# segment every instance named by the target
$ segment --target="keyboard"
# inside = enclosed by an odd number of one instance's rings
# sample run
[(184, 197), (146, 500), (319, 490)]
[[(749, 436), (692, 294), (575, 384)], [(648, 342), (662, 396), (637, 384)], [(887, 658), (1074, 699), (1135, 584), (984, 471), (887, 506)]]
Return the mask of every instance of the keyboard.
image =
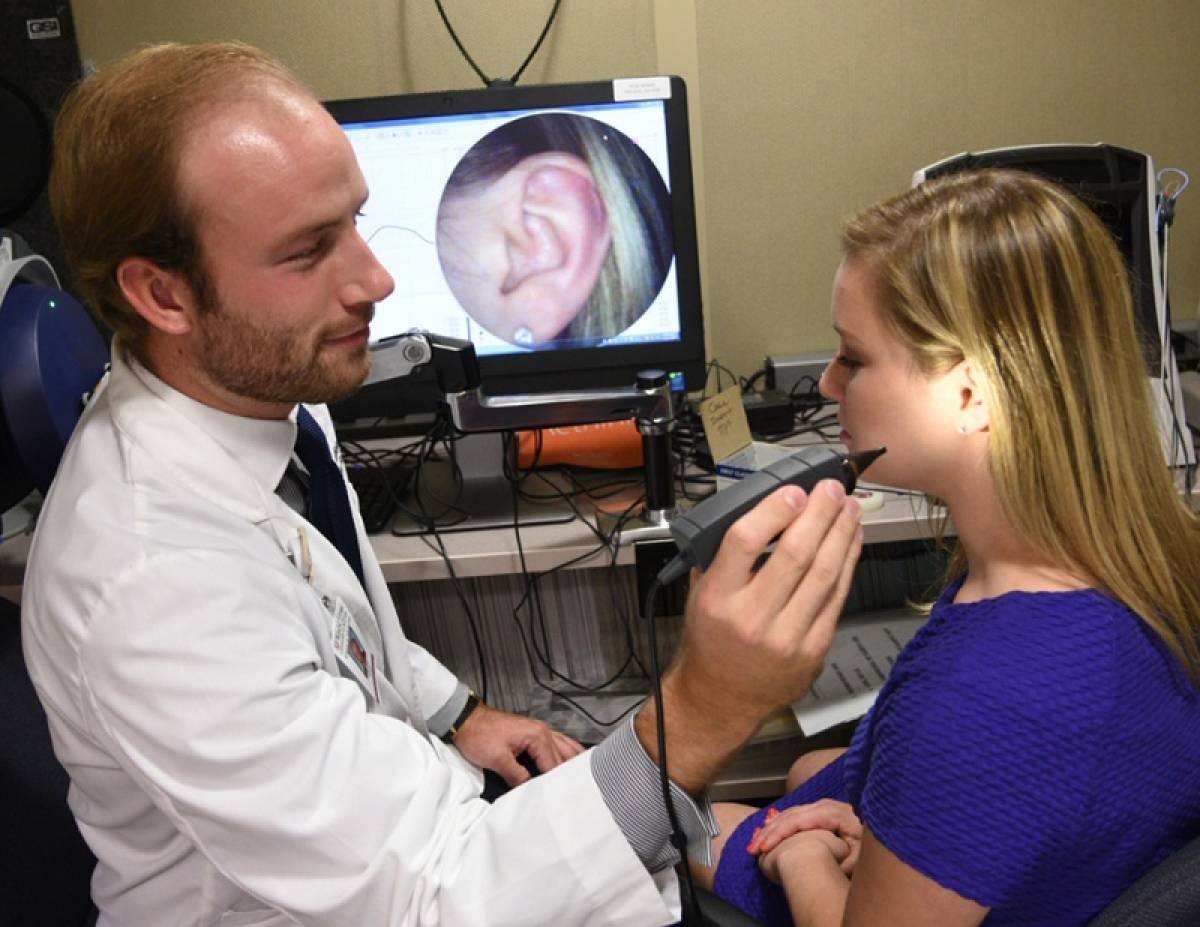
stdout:
[(406, 462), (398, 462), (382, 466), (370, 465), (350, 465), (347, 469), (347, 475), (358, 496), (360, 513), (368, 533), (377, 533), (387, 530), (396, 511), (398, 502), (403, 496), (412, 475), (412, 466)]

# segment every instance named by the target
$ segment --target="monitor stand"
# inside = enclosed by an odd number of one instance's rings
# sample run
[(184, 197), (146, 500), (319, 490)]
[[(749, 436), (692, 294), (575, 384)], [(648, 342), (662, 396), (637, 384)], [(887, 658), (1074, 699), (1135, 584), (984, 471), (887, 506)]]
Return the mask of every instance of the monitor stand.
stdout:
[[(452, 464), (423, 464), (418, 487), (419, 499), (405, 500), (410, 510), (436, 515), (437, 532), (448, 532), (513, 528), (513, 489), (503, 470), (503, 439), (501, 433), (468, 434), (454, 441), (454, 452), (462, 477), (461, 485), (456, 484)], [(516, 525), (524, 526), (570, 522), (575, 516), (573, 509), (564, 501), (544, 504), (517, 497)], [(401, 511), (394, 517), (391, 529), (394, 535), (405, 536), (427, 533), (427, 529), (415, 521), (407, 512)]]

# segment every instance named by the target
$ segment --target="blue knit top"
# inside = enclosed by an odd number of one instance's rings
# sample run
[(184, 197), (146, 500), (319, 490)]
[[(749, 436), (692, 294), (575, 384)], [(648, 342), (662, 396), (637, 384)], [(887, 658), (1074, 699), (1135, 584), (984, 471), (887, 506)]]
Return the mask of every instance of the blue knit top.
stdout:
[[(1143, 873), (1200, 832), (1200, 695), (1167, 647), (1132, 611), (1095, 590), (1008, 594), (973, 603), (953, 604), (960, 582), (944, 592), (929, 619), (900, 655), (873, 708), (859, 725), (848, 753), (775, 805), (782, 808), (830, 796), (850, 802), (878, 840), (903, 861), (947, 888), (992, 910), (985, 924), (1083, 925)], [(782, 892), (762, 877), (745, 847), (766, 808), (739, 826), (724, 850), (716, 878), (716, 893), (770, 924), (792, 924)]]

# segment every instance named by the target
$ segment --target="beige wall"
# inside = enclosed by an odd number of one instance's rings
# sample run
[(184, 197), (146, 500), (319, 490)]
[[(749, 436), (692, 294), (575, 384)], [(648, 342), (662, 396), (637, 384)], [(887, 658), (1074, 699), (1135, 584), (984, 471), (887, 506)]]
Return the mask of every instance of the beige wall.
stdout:
[[(189, 41), (236, 38), (256, 44), (276, 54), (298, 70), (322, 99), (471, 87), (481, 83), (448, 36), (432, 0), (187, 0), (72, 0), (82, 56), (99, 67), (139, 44), (166, 40)], [(566, 1), (538, 54), (523, 75), (521, 83), (599, 79), (621, 73), (646, 74), (656, 72), (653, 7), (650, 0)], [(488, 77), (510, 77), (529, 53), (553, 5), (552, 0), (443, 0), (445, 11), (468, 52)]]
[[(1182, 198), (1171, 252), (1175, 317), (1195, 319), (1200, 295), (1200, 55), (1200, 3), (1188, 0), (651, 0), (566, 0), (546, 45), (524, 76), (525, 83), (660, 72), (681, 73), (692, 85), (710, 353), (741, 375), (754, 371), (766, 353), (831, 349), (827, 292), (837, 260), (836, 232), (846, 213), (906, 187), (915, 168), (961, 150), (1040, 142), (1106, 141), (1151, 153), (1159, 167), (1176, 166), (1197, 174), (1197, 188)], [(324, 98), (471, 86), (479, 82), (446, 35), (431, 0), (212, 0), (203, 4), (153, 0), (74, 0), (73, 7), (84, 57), (101, 65), (136, 44), (157, 40), (238, 37), (264, 46), (290, 61)], [(491, 76), (508, 76), (523, 60), (551, 7), (551, 0), (445, 0), (445, 8), (478, 64)]]
[[(913, 169), (959, 151), (1019, 144), (1105, 141), (1152, 154), (1157, 167), (1178, 166), (1200, 177), (1200, 5), (1191, 0), (918, 0), (699, 0), (696, 4), (703, 115), (709, 270), (705, 285), (711, 342), (720, 358), (741, 374), (754, 370), (766, 352), (819, 350), (836, 345), (828, 323), (828, 289), (837, 260), (836, 233), (845, 214), (908, 185)], [(1195, 318), (1200, 294), (1200, 189), (1182, 197), (1171, 250), (1173, 307), (1176, 318)]]

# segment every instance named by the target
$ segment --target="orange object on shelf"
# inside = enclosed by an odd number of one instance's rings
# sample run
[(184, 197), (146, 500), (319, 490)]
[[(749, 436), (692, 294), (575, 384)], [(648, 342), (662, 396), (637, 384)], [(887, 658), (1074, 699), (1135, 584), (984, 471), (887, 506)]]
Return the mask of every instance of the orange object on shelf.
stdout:
[[(644, 463), (641, 435), (633, 418), (621, 421), (523, 431), (518, 433), (518, 465), (523, 468), (533, 467), (536, 454), (538, 465), (562, 464), (599, 469), (620, 469), (641, 468)], [(539, 454), (537, 440), (540, 433), (542, 440)]]

